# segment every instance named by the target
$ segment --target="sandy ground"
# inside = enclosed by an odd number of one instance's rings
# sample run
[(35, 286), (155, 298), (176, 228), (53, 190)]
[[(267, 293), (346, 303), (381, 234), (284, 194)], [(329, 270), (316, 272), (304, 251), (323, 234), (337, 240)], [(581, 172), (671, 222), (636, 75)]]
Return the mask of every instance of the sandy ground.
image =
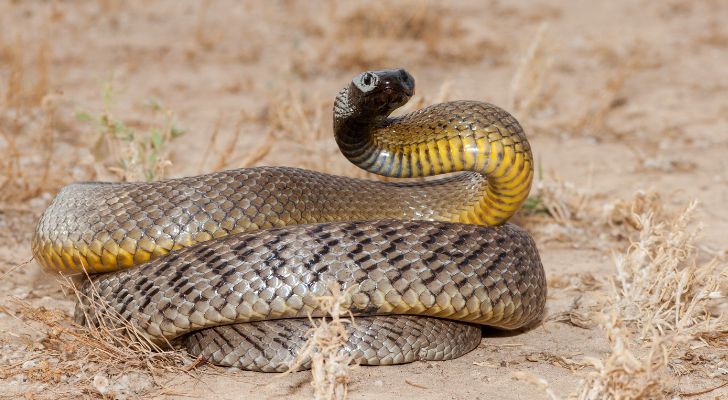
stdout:
[[(186, 1), (0, 2), (0, 90), (2, 110), (0, 156), (4, 171), (0, 208), (0, 364), (12, 365), (50, 333), (18, 312), (17, 299), (70, 315), (74, 301), (64, 294), (54, 276), (42, 272), (30, 258), (30, 238), (37, 218), (61, 185), (75, 180), (118, 179), (110, 167), (115, 159), (94, 147), (95, 127), (78, 113), (94, 117), (104, 114), (104, 87), (114, 87), (107, 106), (111, 115), (141, 133), (165, 124), (168, 109), (186, 133), (166, 146), (172, 163), (166, 176), (182, 176), (249, 165), (290, 165), (361, 177), (339, 154), (331, 137), (330, 107), (337, 90), (359, 71), (394, 66), (406, 67), (417, 80), (417, 92), (424, 103), (447, 99), (478, 99), (510, 109), (527, 130), (544, 183), (562, 180), (585, 194), (591, 212), (558, 221), (521, 216), (519, 220), (534, 230), (550, 282), (549, 316), (567, 310), (578, 296), (600, 297), (614, 273), (613, 253), (625, 250), (627, 243), (589, 225), (619, 199), (647, 189), (660, 193), (665, 207), (681, 207), (696, 198), (705, 225), (700, 247), (711, 256), (726, 256), (728, 184), (728, 29), (724, 25), (728, 4), (723, 1), (483, 1), (459, 1), (443, 5), (417, 1), (386, 3)], [(611, 348), (599, 327), (585, 328), (550, 320), (527, 332), (487, 332), (479, 348), (458, 360), (352, 370), (349, 398), (450, 399), (512, 399), (545, 398), (543, 389), (514, 378), (513, 371), (524, 371), (545, 378), (558, 396), (573, 394), (585, 370), (573, 370), (554, 360), (604, 356)], [(161, 374), (154, 379), (164, 388), (153, 393), (161, 398), (310, 398), (307, 371), (283, 376), (243, 372), (223, 372), (203, 366), (192, 374)], [(59, 383), (29, 373), (1, 374), (0, 398), (58, 398), (49, 391)], [(721, 381), (691, 374), (674, 378), (675, 392), (693, 392), (716, 386)], [(728, 398), (727, 388), (692, 398)], [(566, 281), (582, 282), (593, 277), (596, 283), (590, 286), (557, 284)], [(87, 391), (69, 396), (102, 397), (98, 392)], [(151, 111), (150, 100), (163, 105), (162, 111)]]

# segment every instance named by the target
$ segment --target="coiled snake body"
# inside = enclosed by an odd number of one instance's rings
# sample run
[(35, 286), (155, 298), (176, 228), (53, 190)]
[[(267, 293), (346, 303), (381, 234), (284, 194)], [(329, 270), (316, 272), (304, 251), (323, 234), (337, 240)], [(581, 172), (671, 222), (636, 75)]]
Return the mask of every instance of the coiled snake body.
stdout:
[[(460, 171), (457, 175), (427, 182), (390, 183), (345, 178), (306, 170), (278, 167), (249, 168), (150, 183), (78, 183), (63, 188), (42, 216), (33, 239), (33, 254), (45, 268), (66, 272), (110, 273), (94, 276), (84, 290), (97, 290), (99, 298), (154, 342), (163, 343), (182, 337), (190, 351), (215, 363), (260, 371), (284, 371), (306, 338), (310, 314), (318, 317), (315, 297), (328, 294), (327, 284), (334, 280), (347, 289), (346, 306), (358, 319), (348, 328), (350, 336), (346, 349), (361, 364), (386, 364), (454, 358), (471, 350), (480, 342), (480, 324), (514, 330), (540, 319), (546, 298), (545, 277), (535, 245), (526, 231), (505, 222), (528, 196), (533, 174), (532, 152), (520, 126), (510, 114), (490, 104), (468, 101), (441, 103), (392, 119), (388, 114), (408, 101), (414, 90), (414, 80), (404, 69), (363, 72), (336, 96), (333, 128), (341, 151), (349, 160), (368, 171), (392, 177), (420, 177)], [(85, 305), (77, 307), (77, 320), (83, 321)]]

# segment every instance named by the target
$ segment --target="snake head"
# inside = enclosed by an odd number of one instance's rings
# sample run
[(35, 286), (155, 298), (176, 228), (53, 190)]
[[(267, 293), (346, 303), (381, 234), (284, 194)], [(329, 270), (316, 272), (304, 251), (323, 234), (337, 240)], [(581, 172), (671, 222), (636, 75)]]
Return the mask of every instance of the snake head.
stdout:
[(349, 100), (358, 110), (361, 115), (367, 115), (373, 118), (386, 118), (391, 112), (405, 104), (413, 96), (415, 85), (414, 79), (406, 70), (399, 68), (364, 72), (353, 78), (349, 88)]

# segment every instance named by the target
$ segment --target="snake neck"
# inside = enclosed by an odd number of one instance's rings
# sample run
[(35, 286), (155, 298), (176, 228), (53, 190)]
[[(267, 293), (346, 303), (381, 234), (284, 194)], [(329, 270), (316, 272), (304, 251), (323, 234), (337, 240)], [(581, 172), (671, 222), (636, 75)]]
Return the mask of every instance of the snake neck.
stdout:
[(437, 104), (396, 118), (390, 118), (388, 109), (383, 113), (369, 112), (350, 101), (346, 87), (336, 99), (334, 111), (334, 128), (336, 140), (342, 153), (353, 163), (364, 170), (383, 176), (403, 178), (424, 177), (456, 172), (469, 171), (479, 173), (484, 179), (486, 184), (476, 185), (480, 191), (477, 201), (469, 204), (453, 204), (452, 221), (484, 225), (498, 225), (504, 223), (517, 211), (528, 196), (533, 178), (533, 159), (530, 146), (521, 127), (515, 119), (504, 110), (486, 103), (471, 101), (460, 101)]

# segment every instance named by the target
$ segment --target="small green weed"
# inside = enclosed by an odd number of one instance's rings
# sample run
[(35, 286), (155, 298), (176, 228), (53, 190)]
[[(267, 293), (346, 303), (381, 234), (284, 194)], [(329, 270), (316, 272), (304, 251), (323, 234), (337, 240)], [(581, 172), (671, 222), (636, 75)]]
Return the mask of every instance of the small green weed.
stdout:
[(522, 208), (529, 214), (542, 214), (551, 215), (550, 211), (549, 211), (544, 202), (542, 196), (538, 195), (532, 195), (523, 203)]
[(153, 113), (156, 120), (161, 119), (161, 123), (153, 125), (142, 130), (135, 129), (126, 124), (123, 120), (115, 118), (111, 111), (114, 94), (112, 84), (106, 83), (103, 90), (104, 108), (100, 116), (95, 116), (87, 112), (77, 112), (75, 116), (78, 121), (93, 123), (96, 136), (92, 149), (96, 161), (104, 165), (107, 169), (115, 174), (123, 181), (133, 181), (142, 180), (151, 181), (163, 178), (171, 162), (169, 158), (170, 143), (174, 140), (185, 134), (185, 130), (179, 127), (173, 112), (165, 107), (159, 100), (153, 99), (148, 102), (148, 109)]
[[(553, 216), (550, 211), (542, 194), (540, 191), (536, 191), (537, 193), (533, 194), (527, 198), (521, 207), (529, 214), (543, 214)], [(542, 164), (540, 159), (539, 159), (536, 166), (536, 182), (543, 182), (543, 169)]]

